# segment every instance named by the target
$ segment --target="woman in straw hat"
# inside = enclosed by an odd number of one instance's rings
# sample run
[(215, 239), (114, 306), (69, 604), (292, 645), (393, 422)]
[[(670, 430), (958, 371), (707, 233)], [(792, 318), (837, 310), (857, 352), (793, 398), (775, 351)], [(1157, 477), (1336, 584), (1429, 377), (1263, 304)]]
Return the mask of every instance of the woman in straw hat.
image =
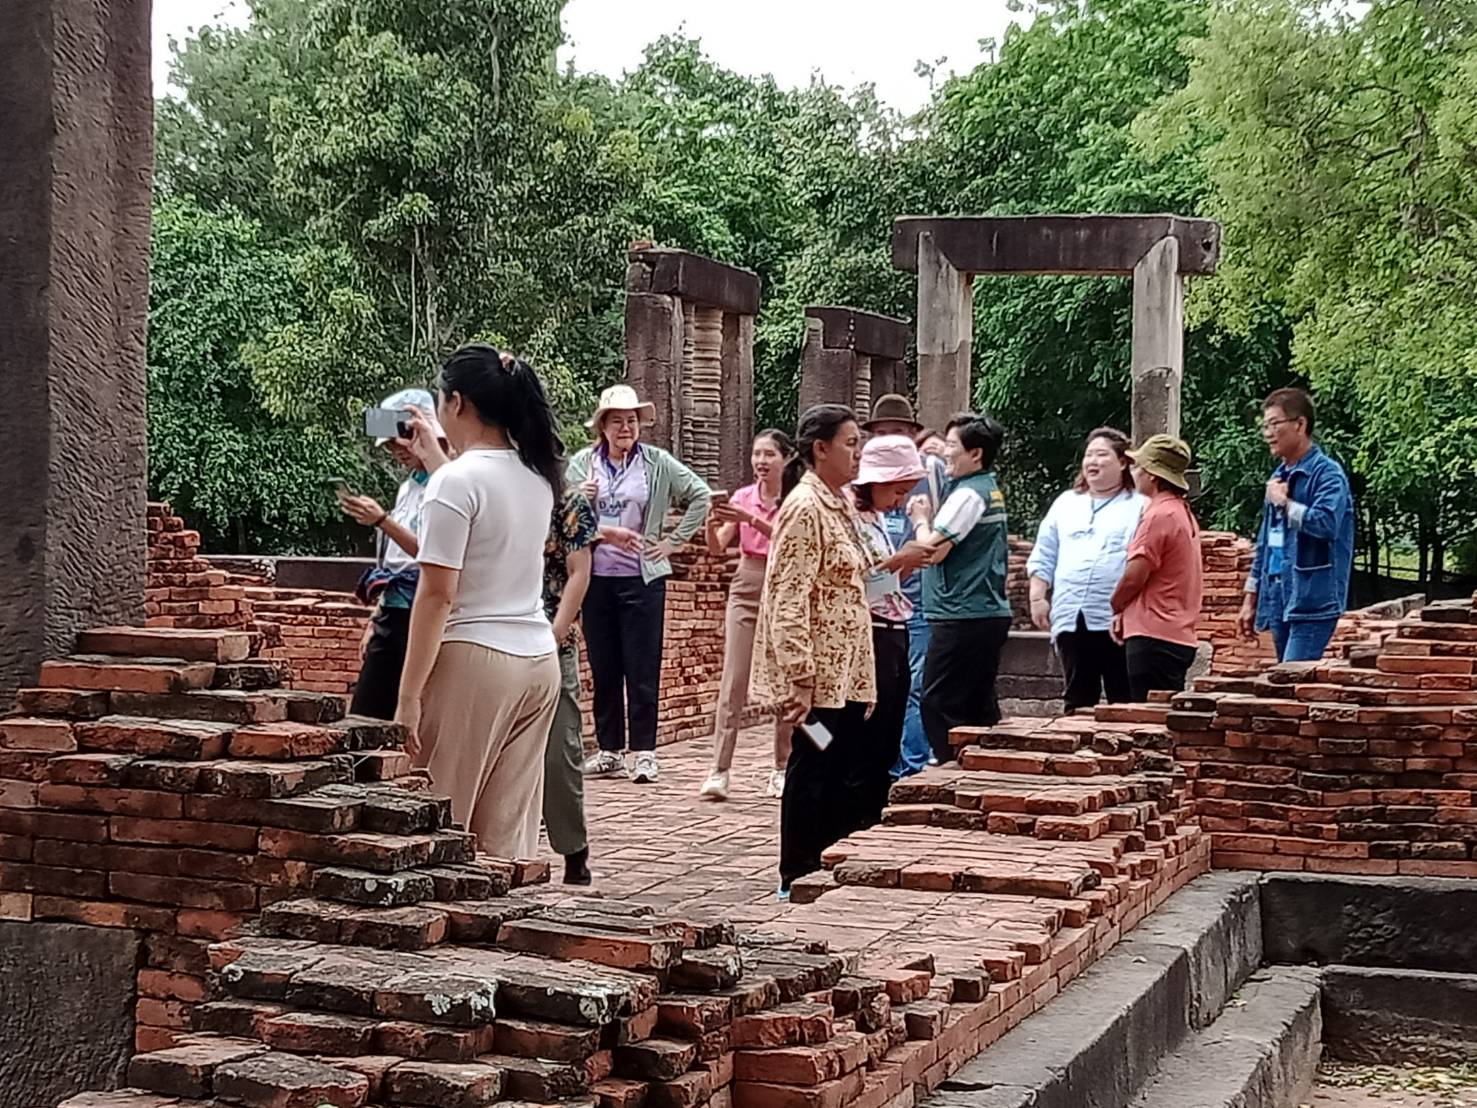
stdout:
[(1125, 645), (1130, 691), (1135, 701), (1147, 700), (1150, 690), (1182, 691), (1198, 645), (1196, 629), (1202, 600), (1202, 566), (1198, 524), (1188, 502), (1190, 450), (1182, 440), (1162, 434), (1149, 437), (1138, 450), (1129, 452), (1137, 490), (1149, 498), (1128, 551), (1127, 567), (1111, 599), (1114, 637)]
[[(704, 480), (666, 450), (639, 442), (642, 425), (655, 419), (655, 405), (640, 400), (632, 387), (616, 384), (605, 390), (588, 425), (597, 433), (597, 443), (578, 452), (569, 462), (568, 477), (595, 507), (601, 536), (593, 555), (592, 576), (581, 613), (594, 689), (594, 713), (599, 751), (584, 764), (587, 776), (624, 773), (626, 746), (634, 753), (631, 780), (645, 784), (657, 780), (656, 738), (666, 589), (673, 551), (691, 539), (704, 525), (712, 497)], [(670, 534), (664, 534), (669, 512), (675, 508), (683, 512)]]

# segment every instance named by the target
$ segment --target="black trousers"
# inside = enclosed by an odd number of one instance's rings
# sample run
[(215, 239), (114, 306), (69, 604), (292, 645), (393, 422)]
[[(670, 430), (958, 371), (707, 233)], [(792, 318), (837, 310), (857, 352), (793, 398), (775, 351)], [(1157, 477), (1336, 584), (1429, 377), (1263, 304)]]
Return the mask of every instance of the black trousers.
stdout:
[(351, 712), (356, 715), (392, 721), (398, 704), (398, 694), (408, 641), (411, 610), (395, 608), (378, 610), (372, 621), (373, 627), (352, 697)]
[(853, 800), (853, 812), (847, 833), (876, 825), (881, 820), (892, 782), (891, 771), (900, 756), (902, 732), (911, 683), (908, 650), (908, 634), (905, 627), (873, 627), (873, 634), (878, 698), (872, 714), (861, 726), (861, 744), (847, 768), (846, 792)]
[(593, 712), (599, 749), (618, 753), (628, 748), (633, 751), (655, 751), (664, 623), (666, 580), (662, 577), (646, 585), (640, 576), (626, 577), (592, 576), (583, 604), (582, 621), (593, 685)]
[(847, 788), (848, 775), (864, 743), (863, 733), (866, 705), (850, 701), (843, 708), (815, 708), (813, 715), (832, 733), (832, 741), (823, 752), (798, 727), (794, 732), (781, 806), (779, 871), (782, 888), (788, 889), (792, 880), (821, 869), (821, 853), (851, 832), (856, 805)]
[(1183, 691), (1189, 668), (1196, 656), (1196, 648), (1143, 636), (1134, 636), (1127, 639), (1125, 645), (1127, 669), (1132, 699), (1137, 702), (1146, 701), (1151, 691), (1164, 690), (1175, 692)]
[(1011, 618), (1004, 616), (983, 619), (931, 621), (931, 637), (924, 665), (921, 708), (923, 726), (936, 760), (941, 764), (953, 761), (955, 754), (948, 737), (954, 727), (969, 725), (990, 726), (1000, 722), (996, 685), (1000, 655), (1010, 632)]
[(1064, 710), (1069, 713), (1078, 708), (1096, 705), (1105, 692), (1108, 703), (1123, 703), (1133, 699), (1129, 684), (1125, 648), (1114, 641), (1108, 631), (1092, 631), (1087, 628), (1083, 613), (1078, 612), (1075, 630), (1057, 635), (1056, 647), (1065, 675)]

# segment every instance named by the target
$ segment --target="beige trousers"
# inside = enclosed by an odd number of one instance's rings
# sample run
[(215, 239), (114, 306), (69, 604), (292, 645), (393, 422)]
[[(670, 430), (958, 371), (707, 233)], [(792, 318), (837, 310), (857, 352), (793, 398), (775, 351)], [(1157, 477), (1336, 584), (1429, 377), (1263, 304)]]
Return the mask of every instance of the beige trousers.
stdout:
[(480, 851), (507, 860), (532, 858), (536, 855), (542, 802), (545, 749), (560, 690), (560, 668), (556, 653), (535, 657), (512, 656), (474, 643), (443, 643), (424, 690), (418, 763), (430, 771), (435, 790), (451, 797), (455, 819), (476, 834)]
[[(713, 769), (726, 771), (731, 767), (740, 723), (747, 703), (756, 626), (766, 567), (765, 560), (756, 557), (742, 556), (730, 586), (725, 618), (725, 650), (719, 696), (716, 708), (713, 747)], [(776, 718), (774, 736), (775, 767), (783, 768), (787, 762), (792, 730)]]

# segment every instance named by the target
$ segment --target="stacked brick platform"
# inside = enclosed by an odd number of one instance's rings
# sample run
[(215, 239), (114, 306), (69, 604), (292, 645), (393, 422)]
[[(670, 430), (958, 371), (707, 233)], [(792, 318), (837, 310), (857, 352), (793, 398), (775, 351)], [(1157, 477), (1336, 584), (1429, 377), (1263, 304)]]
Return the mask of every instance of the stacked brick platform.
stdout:
[(229, 582), (227, 574), (210, 566), (199, 554), (201, 539), (199, 533), (188, 529), (167, 503), (149, 503), (147, 512), (148, 550), (146, 593), (146, 615), (149, 626), (203, 629), (244, 627), (251, 622), (251, 611), (242, 588)]
[(289, 688), (350, 696), (361, 665), (360, 646), (371, 609), (358, 603), (351, 595), (317, 590), (296, 590), (259, 586), (244, 590), (254, 613), (257, 628), (269, 634), (271, 644), (263, 650), (263, 658), (285, 666)]
[(472, 836), (451, 827), (449, 801), (428, 795), (426, 778), (413, 774), (396, 725), (345, 717), (339, 698), (281, 690), (277, 665), (248, 659), (252, 636), (236, 631), (118, 628), (83, 633), (76, 656), (44, 664), (39, 686), (19, 692), (17, 713), (0, 721), (0, 916), (10, 919), (58, 920), (146, 932), (148, 957), (138, 979), (137, 1044), (141, 1050), (167, 1044), (186, 1027), (185, 1009), (206, 995), (207, 947), (279, 900), (359, 882), (381, 887), (433, 881), (440, 895), (462, 897), (493, 869), (504, 886), (547, 872), (531, 863), (475, 866)]
[[(1276, 666), (1253, 678), (1207, 678), (1166, 706), (1128, 709), (1141, 719), (1163, 719), (1172, 732), (1174, 755), (1189, 775), (1199, 822), (1213, 837), (1215, 866), (1319, 872), (1477, 877), (1477, 669), (1477, 609), (1467, 601), (1426, 605), (1415, 618), (1399, 620), (1381, 642), (1347, 647), (1348, 658)], [(1379, 620), (1365, 619), (1361, 632), (1379, 635)]]
[(1275, 651), (1269, 635), (1261, 634), (1254, 640), (1244, 639), (1238, 630), (1237, 621), (1254, 552), (1253, 543), (1230, 532), (1203, 531), (1201, 535), (1202, 565), (1204, 589), (1197, 635), (1200, 640), (1212, 644), (1211, 672), (1215, 674), (1245, 674), (1258, 672), (1275, 659)]
[[(0, 881), (7, 915), (138, 928), (149, 932), (130, 1092), (75, 1096), (70, 1107), (153, 1108), (183, 1100), (256, 1108), (285, 1105), (447, 1105), (525, 1102), (613, 1107), (906, 1108), (1040, 1006), (1209, 860), (1197, 831), (1174, 822), (1180, 783), (1164, 770), (1160, 728), (1066, 720), (962, 732), (964, 767), (929, 771), (900, 792), (884, 826), (837, 845), (824, 881), (799, 882), (781, 934), (742, 935), (722, 920), (659, 917), (645, 907), (576, 898), (551, 887), (517, 887), (544, 874), (539, 867), (472, 859), (468, 837), (448, 826), (446, 808), (406, 766), (394, 726), (332, 719), (334, 698), (268, 689), (275, 666), (245, 659), (246, 634), (110, 631), (83, 636), (84, 656), (54, 664), (0, 733), (31, 784), (7, 796)], [(845, 939), (867, 922), (869, 898), (906, 902), (914, 920), (891, 942), (845, 944), (863, 955), (833, 955), (824, 931)], [(876, 860), (907, 859), (886, 876)]]

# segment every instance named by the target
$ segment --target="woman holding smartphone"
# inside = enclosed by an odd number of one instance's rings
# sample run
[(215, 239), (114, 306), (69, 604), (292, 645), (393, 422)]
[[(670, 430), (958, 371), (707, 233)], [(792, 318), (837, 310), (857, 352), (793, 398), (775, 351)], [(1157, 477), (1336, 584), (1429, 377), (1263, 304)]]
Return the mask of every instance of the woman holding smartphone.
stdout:
[(861, 430), (851, 409), (838, 405), (817, 405), (802, 414), (797, 431), (797, 454), (785, 466), (782, 504), (775, 519), (754, 648), (753, 694), (759, 702), (780, 706), (783, 721), (795, 728), (781, 807), (780, 896), (787, 900), (792, 880), (819, 869), (821, 853), (849, 832), (853, 805), (847, 790), (847, 770), (864, 745), (863, 726), (877, 689), (870, 614), (863, 582), (870, 560), (858, 536), (856, 514), (844, 489), (856, 476), (861, 450)]
[(447, 461), (445, 434), (435, 417), (435, 402), (429, 391), (410, 387), (385, 398), (380, 408), (403, 414), (407, 431), (423, 424), (422, 441), (428, 443), (424, 461), (411, 448), (412, 436), (378, 437), (375, 443), (410, 472), (399, 487), (393, 507), (386, 512), (374, 498), (353, 492), (344, 482), (338, 482), (336, 493), (340, 509), (353, 520), (376, 530), (376, 565), (364, 574), (356, 589), (356, 598), (375, 609), (360, 645), (361, 670), (354, 687), (351, 706), (353, 714), (388, 720), (394, 716), (409, 634), (411, 609), (420, 572), (415, 560), (419, 552), (419, 529), (425, 490), (432, 474)]
[[(729, 590), (725, 621), (725, 650), (719, 698), (715, 715), (712, 768), (699, 796), (720, 802), (728, 799), (731, 767), (740, 723), (748, 696), (753, 657), (754, 637), (774, 520), (778, 512), (783, 468), (795, 449), (788, 435), (776, 429), (767, 429), (755, 436), (750, 454), (754, 483), (737, 490), (726, 503), (715, 502), (705, 530), (706, 545), (713, 555), (722, 555), (737, 542), (741, 554)], [(789, 758), (791, 727), (776, 716), (773, 747), (775, 765), (769, 776), (765, 797), (778, 798), (783, 795), (786, 764)]]

